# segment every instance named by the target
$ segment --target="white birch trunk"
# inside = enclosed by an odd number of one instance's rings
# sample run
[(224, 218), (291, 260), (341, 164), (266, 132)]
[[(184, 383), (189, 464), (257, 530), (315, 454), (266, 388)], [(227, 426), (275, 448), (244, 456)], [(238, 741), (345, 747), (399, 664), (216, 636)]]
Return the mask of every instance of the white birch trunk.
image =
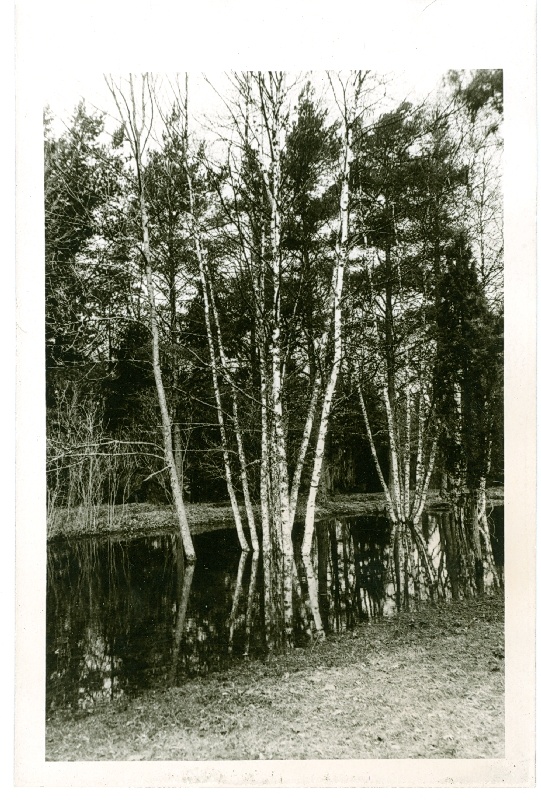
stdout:
[(280, 340), (280, 334), (279, 265), (279, 251), (273, 251), (274, 304), (276, 317), (271, 340), (271, 386), (273, 405), (273, 423), (277, 474), (279, 497), (282, 546), (283, 552), (292, 553), (292, 544), (289, 529), (289, 491), (287, 469), (287, 460), (283, 422), (282, 391), (282, 370)]
[(319, 604), (319, 599), (317, 582), (311, 558), (307, 557), (303, 557), (303, 561), (306, 573), (310, 606), (312, 613), (316, 634), (316, 638), (321, 639), (325, 639), (325, 634), (322, 621)]
[(233, 640), (235, 628), (237, 623), (238, 609), (242, 586), (242, 582), (246, 565), (247, 557), (247, 552), (243, 551), (240, 556), (234, 593), (231, 612), (229, 618), (229, 640), (228, 651), (232, 653), (233, 647)]
[(247, 599), (246, 618), (245, 641), (245, 650), (244, 654), (246, 657), (249, 653), (253, 617), (254, 611), (254, 604), (255, 590), (259, 560), (259, 552), (254, 552), (252, 556), (248, 594)]
[(410, 397), (411, 390), (410, 385), (409, 365), (407, 362), (410, 354), (406, 354), (405, 385), (405, 422), (404, 443), (403, 466), (403, 515), (404, 519), (408, 519), (410, 515), (410, 473), (411, 439), (411, 420)]
[(311, 551), (314, 530), (316, 501), (320, 483), (326, 437), (332, 402), (340, 365), (340, 361), (336, 361), (333, 365), (325, 393), (321, 414), (319, 431), (316, 445), (314, 461), (306, 508), (305, 525), (302, 549), (303, 555), (308, 556)]
[(293, 552), (284, 554), (282, 559), (283, 569), (283, 598), (284, 620), (285, 646), (289, 648), (293, 646), (293, 581), (294, 563)]
[(488, 523), (486, 507), (486, 477), (481, 477), (479, 484), (479, 492), (478, 515), (479, 527), (481, 534), (484, 547), (484, 552), (488, 568), (497, 586), (501, 588), (502, 585), (501, 576), (496, 566), (494, 556)]
[(281, 181), (280, 150), (281, 140), (280, 106), (282, 101), (281, 92), (276, 76), (271, 76), (268, 87), (263, 87), (263, 77), (259, 75), (259, 86), (262, 111), (268, 144), (268, 155), (270, 162), (270, 169), (262, 162), (267, 194), (271, 209), (270, 231), (271, 259), (271, 269), (273, 292), (273, 320), (271, 336), (271, 380), (273, 437), (275, 449), (277, 487), (280, 511), (280, 527), (281, 549), (284, 554), (292, 555), (292, 544), (289, 522), (289, 486), (287, 468), (287, 460), (283, 422), (282, 389), (281, 320), (281, 215), (278, 198)]
[(271, 549), (270, 522), (269, 516), (270, 486), (269, 466), (270, 460), (268, 437), (267, 383), (265, 358), (260, 348), (261, 392), (261, 451), (260, 474), (260, 502), (262, 533), (262, 548), (264, 553), (269, 553)]
[(200, 234), (199, 221), (196, 216), (193, 184), (188, 161), (188, 129), (187, 88), (186, 86), (185, 111), (186, 116), (184, 131), (184, 164), (189, 194), (189, 202), (192, 225), (192, 235), (194, 240), (201, 284), (203, 293), (205, 323), (208, 342), (213, 385), (222, 446), (226, 483), (240, 546), (243, 552), (249, 549), (244, 533), (240, 512), (233, 484), (232, 472), (229, 454), (218, 375), (218, 370), (214, 342), (210, 309), (210, 294), (207, 265)]
[(479, 515), (479, 523), (486, 543), (489, 543), (489, 532), (486, 508), (486, 479), (484, 476), (480, 478), (479, 485), (479, 493), (478, 491), (479, 501), (478, 507)]
[(415, 481), (414, 496), (412, 502), (410, 517), (413, 519), (414, 514), (422, 489), (423, 464), (424, 454), (424, 441), (423, 430), (424, 426), (423, 401), (423, 392), (419, 390), (418, 413), (417, 451), (416, 456)]
[(438, 438), (437, 433), (435, 433), (424, 478), (422, 489), (419, 495), (415, 509), (412, 515), (412, 520), (414, 524), (418, 523), (424, 509), (434, 466), (437, 450)]
[(347, 119), (344, 122), (342, 182), (340, 200), (340, 227), (336, 250), (336, 258), (332, 288), (332, 300), (334, 333), (333, 342), (333, 361), (324, 396), (310, 485), (306, 508), (304, 536), (302, 547), (303, 555), (308, 556), (311, 550), (314, 530), (316, 501), (320, 483), (326, 439), (332, 403), (342, 359), (342, 291), (348, 256), (349, 214), (350, 134), (349, 125)]
[[(260, 497), (260, 510), (262, 533), (262, 547), (263, 553), (269, 554), (271, 550), (270, 513), (270, 453), (268, 436), (269, 432), (268, 389), (265, 327), (264, 323), (265, 305), (265, 292), (263, 268), (253, 273), (253, 286), (256, 303), (256, 328), (257, 346), (259, 358), (261, 422), (261, 451), (259, 481)], [(264, 264), (265, 237), (263, 232), (261, 239), (261, 250), (260, 254), (261, 264)]]
[(317, 402), (321, 391), (321, 376), (317, 374), (312, 390), (312, 394), (299, 450), (296, 466), (291, 485), (290, 495), (289, 530), (289, 536), (291, 533), (295, 518), (302, 472), (305, 461), (314, 420)]
[[(154, 377), (162, 421), (165, 459), (170, 479), (172, 494), (185, 554), (188, 562), (193, 562), (196, 558), (187, 518), (180, 484), (175, 461), (172, 438), (171, 423), (161, 372), (159, 338), (152, 270), (152, 258), (150, 246), (148, 218), (144, 185), (141, 144), (145, 110), (145, 86), (149, 88), (145, 76), (142, 90), (143, 104), (141, 114), (143, 120), (139, 120), (137, 110), (132, 76), (130, 76), (130, 94), (131, 110), (127, 99), (112, 82), (108, 83), (124, 126), (134, 157), (137, 176), (144, 258), (152, 337), (152, 360)], [(118, 95), (120, 94), (126, 107), (122, 107)]]
[(210, 274), (207, 278), (209, 287), (210, 299), (217, 335), (218, 346), (223, 373), (231, 389), (232, 397), (233, 425), (237, 444), (242, 488), (252, 547), (255, 553), (259, 550), (259, 546), (252, 504), (250, 495), (245, 454), (239, 420), (237, 394), (236, 387), (230, 375), (224, 350), (220, 324)]
[(357, 384), (362, 414), (367, 434), (374, 463), (384, 494), (388, 513), (393, 523), (397, 522), (396, 510), (388, 487), (383, 474), (377, 453), (363, 395), (360, 381), (357, 377)]
[[(203, 289), (204, 311), (214, 392), (221, 440), (227, 488), (240, 546), (243, 551), (247, 551), (249, 548), (244, 534), (241, 516), (233, 484), (231, 468), (222, 405), (212, 330), (210, 317), (208, 291), (204, 269), (200, 260), (200, 277)], [(198, 245), (198, 258), (200, 258), (200, 249)]]
[(402, 510), (402, 501), (400, 488), (397, 444), (395, 434), (394, 417), (393, 410), (391, 407), (387, 385), (383, 390), (383, 394), (388, 426), (390, 455), (391, 461), (391, 494), (393, 498), (396, 513), (399, 521), (405, 522)]

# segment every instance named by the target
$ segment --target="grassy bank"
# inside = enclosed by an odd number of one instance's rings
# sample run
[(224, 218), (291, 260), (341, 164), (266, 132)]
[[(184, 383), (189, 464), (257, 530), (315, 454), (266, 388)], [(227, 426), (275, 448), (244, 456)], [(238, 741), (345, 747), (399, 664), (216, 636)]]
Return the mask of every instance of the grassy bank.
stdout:
[(150, 692), (129, 701), (121, 698), (103, 708), (72, 718), (55, 717), (47, 722), (46, 759), (62, 761), (105, 760), (160, 760), (401, 758), (495, 758), (504, 757), (504, 615), (502, 595), (452, 603), (366, 625), (303, 650), (270, 657), (265, 663), (246, 662), (229, 671), (190, 681), (182, 687)]
[[(75, 534), (123, 532), (164, 529), (176, 527), (174, 512), (170, 506), (147, 504), (130, 504), (116, 507), (113, 514), (111, 508), (103, 507), (96, 510), (92, 529), (88, 528), (86, 521), (87, 515), (75, 510), (58, 509), (48, 529), (48, 536)], [(385, 513), (384, 497), (382, 493), (372, 494), (347, 494), (330, 497), (316, 507), (316, 520), (340, 516)], [(187, 515), (193, 534), (214, 528), (234, 526), (234, 522), (230, 503), (213, 503), (187, 504)], [(489, 501), (494, 504), (503, 504), (503, 488), (492, 488), (487, 491)], [(439, 494), (434, 492), (428, 496), (427, 509), (434, 508), (442, 509), (446, 507)], [(302, 519), (306, 499), (299, 499), (298, 518)]]

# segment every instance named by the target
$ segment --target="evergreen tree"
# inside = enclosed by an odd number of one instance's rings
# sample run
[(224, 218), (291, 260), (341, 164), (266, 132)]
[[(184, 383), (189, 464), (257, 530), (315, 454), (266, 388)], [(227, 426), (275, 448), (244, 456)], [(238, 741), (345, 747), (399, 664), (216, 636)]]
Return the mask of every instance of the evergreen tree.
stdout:
[(501, 378), (498, 352), (501, 342), (497, 328), (497, 321), (491, 313), (481, 289), (470, 245), (464, 233), (458, 233), (447, 248), (445, 270), (441, 280), (440, 297), (436, 319), (438, 348), (435, 375), (435, 394), (438, 413), (443, 423), (440, 448), (444, 465), (459, 487), (462, 483), (471, 491), (477, 490), (482, 477), (486, 477), (490, 458), (490, 446), (493, 430), (493, 411), (497, 381)]
[(102, 213), (104, 208), (114, 203), (120, 189), (119, 174), (121, 167), (118, 156), (100, 140), (103, 130), (103, 116), (88, 114), (83, 103), (79, 103), (67, 131), (58, 138), (52, 135), (50, 113), (45, 111), (45, 148), (44, 152), (45, 200), (46, 359), (47, 381), (47, 399), (50, 407), (55, 401), (55, 389), (63, 385), (64, 379), (87, 373), (95, 361), (104, 355), (112, 299), (115, 295), (115, 284), (123, 283), (123, 292), (127, 287), (120, 271), (102, 258), (99, 241), (106, 215)]

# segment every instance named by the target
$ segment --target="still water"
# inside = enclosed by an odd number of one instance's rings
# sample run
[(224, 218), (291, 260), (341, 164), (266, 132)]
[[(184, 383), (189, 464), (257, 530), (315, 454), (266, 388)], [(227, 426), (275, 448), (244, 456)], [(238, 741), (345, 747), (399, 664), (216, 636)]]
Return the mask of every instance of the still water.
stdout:
[[(195, 566), (186, 568), (176, 538), (170, 533), (124, 539), (87, 538), (69, 541), (54, 540), (48, 546), (47, 615), (47, 711), (50, 716), (59, 710), (81, 712), (123, 695), (129, 698), (145, 689), (184, 684), (191, 677), (226, 668), (241, 659), (264, 657), (270, 648), (265, 633), (265, 599), (262, 559), (240, 554), (234, 529), (202, 533), (194, 537), (197, 560)], [(339, 633), (378, 617), (413, 611), (422, 603), (439, 602), (497, 588), (503, 580), (503, 507), (495, 507), (489, 516), (492, 550), (486, 557), (482, 586), (474, 576), (469, 552), (445, 513), (425, 514), (418, 532), (392, 530), (384, 517), (368, 516), (335, 519), (318, 523), (311, 561), (296, 560), (294, 587), (294, 644), (303, 647), (312, 641), (321, 626), (326, 633)]]

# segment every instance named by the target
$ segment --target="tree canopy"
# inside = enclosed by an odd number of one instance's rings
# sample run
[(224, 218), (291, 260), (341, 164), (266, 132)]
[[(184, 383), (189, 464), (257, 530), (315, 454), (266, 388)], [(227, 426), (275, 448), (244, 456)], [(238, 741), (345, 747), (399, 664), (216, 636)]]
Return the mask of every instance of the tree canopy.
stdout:
[[(91, 112), (80, 102), (62, 134), (53, 134), (51, 111), (45, 112), (46, 335), (50, 497), (61, 503), (84, 502), (83, 493), (68, 488), (69, 467), (84, 447), (110, 464), (94, 501), (172, 497), (164, 469), (174, 470), (181, 491), (192, 500), (229, 498), (247, 508), (258, 505), (262, 528), (281, 518), (276, 540), (286, 549), (301, 492), (312, 498), (327, 490), (384, 489), (390, 516), (405, 520), (419, 516), (427, 490), (446, 474), (473, 490), (483, 481), (502, 478), (502, 307), (503, 245), (500, 124), (503, 111), (503, 77), (499, 69), (448, 72), (435, 95), (419, 104), (409, 100), (390, 106), (381, 77), (367, 72), (291, 75), (287, 73), (233, 73), (223, 103), (224, 121), (213, 132), (191, 123), (189, 78), (171, 79), (165, 92), (151, 76), (139, 76), (139, 95), (120, 79), (109, 82), (122, 118), (111, 133), (105, 115)], [(67, 421), (89, 416), (97, 423), (68, 435)]]

